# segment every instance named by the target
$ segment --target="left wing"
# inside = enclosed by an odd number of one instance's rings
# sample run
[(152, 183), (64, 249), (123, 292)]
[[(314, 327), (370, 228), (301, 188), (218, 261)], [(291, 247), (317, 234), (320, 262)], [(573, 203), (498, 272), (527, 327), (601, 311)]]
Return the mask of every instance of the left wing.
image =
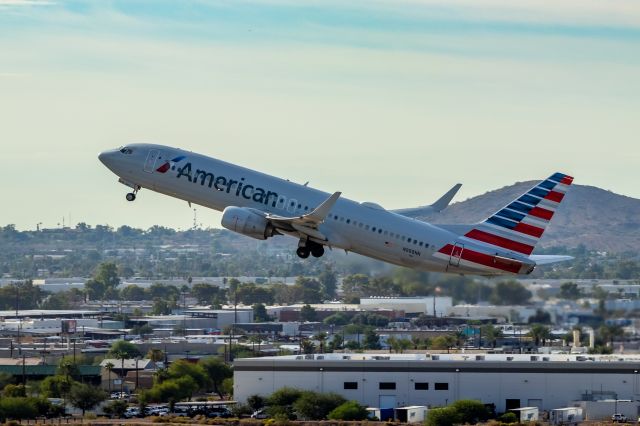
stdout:
[(462, 186), (463, 185), (459, 183), (454, 186), (434, 203), (430, 205), (422, 206), (413, 208), (409, 208), (392, 210), (393, 212), (407, 217), (414, 218), (430, 214), (439, 212), (445, 209)]
[(328, 241), (327, 237), (318, 230), (319, 225), (324, 222), (329, 212), (341, 195), (341, 192), (334, 192), (331, 196), (312, 211), (304, 215), (292, 217), (287, 217), (269, 214), (266, 217), (278, 231), (290, 234), (298, 234), (302, 237), (306, 236), (321, 241)]

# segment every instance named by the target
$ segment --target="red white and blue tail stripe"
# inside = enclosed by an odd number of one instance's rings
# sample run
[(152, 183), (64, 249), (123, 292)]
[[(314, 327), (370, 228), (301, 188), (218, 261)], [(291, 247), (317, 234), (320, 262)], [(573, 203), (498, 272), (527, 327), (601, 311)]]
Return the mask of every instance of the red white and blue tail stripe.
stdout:
[(529, 256), (531, 254), (536, 244), (543, 234), (547, 226), (560, 204), (573, 181), (573, 177), (560, 173), (557, 172), (484, 221), (478, 224), (470, 231), (465, 234), (463, 238), (479, 241), (483, 243)]

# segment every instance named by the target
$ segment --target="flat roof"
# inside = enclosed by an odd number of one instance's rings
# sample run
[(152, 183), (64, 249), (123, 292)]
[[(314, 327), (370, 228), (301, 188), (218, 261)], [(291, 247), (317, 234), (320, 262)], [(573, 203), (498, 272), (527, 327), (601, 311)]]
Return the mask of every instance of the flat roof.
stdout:
[(327, 372), (385, 372), (410, 373), (431, 372), (504, 373), (599, 374), (638, 374), (640, 370), (640, 355), (591, 355), (557, 354), (545, 355), (511, 354), (391, 354), (334, 353), (330, 354), (271, 356), (259, 358), (244, 358), (234, 360), (234, 371), (311, 372), (320, 370)]
[(23, 318), (28, 317), (55, 317), (82, 316), (100, 315), (105, 312), (102, 311), (88, 310), (18, 310), (18, 314), (16, 316), (16, 310), (4, 310), (0, 312), (0, 317), (9, 318), (14, 318), (19, 317)]

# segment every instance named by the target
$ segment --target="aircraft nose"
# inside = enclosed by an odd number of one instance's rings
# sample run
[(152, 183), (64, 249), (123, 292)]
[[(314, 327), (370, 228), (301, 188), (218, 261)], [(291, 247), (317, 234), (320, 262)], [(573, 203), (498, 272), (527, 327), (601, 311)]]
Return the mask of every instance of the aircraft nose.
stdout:
[(115, 150), (109, 150), (101, 152), (98, 156), (98, 158), (105, 166), (110, 167), (111, 164), (114, 156)]

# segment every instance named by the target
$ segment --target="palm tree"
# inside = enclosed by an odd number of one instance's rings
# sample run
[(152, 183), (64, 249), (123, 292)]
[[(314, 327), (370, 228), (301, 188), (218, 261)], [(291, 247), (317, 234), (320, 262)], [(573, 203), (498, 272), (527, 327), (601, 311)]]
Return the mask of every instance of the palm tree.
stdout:
[(146, 357), (149, 359), (154, 362), (159, 362), (164, 360), (164, 354), (162, 350), (157, 348), (153, 348), (148, 351)]
[(539, 346), (541, 340), (544, 347), (546, 341), (552, 336), (548, 327), (541, 324), (534, 324), (529, 331), (528, 335), (534, 339), (536, 346)]
[(108, 374), (108, 386), (109, 394), (111, 394), (112, 372), (113, 367), (114, 369), (114, 364), (111, 362), (107, 362), (105, 365), (106, 370), (107, 368)]
[(313, 339), (318, 341), (319, 343), (320, 349), (320, 353), (323, 353), (324, 351), (324, 344), (327, 338), (327, 334), (324, 332), (320, 332), (313, 336)]
[(497, 343), (497, 339), (503, 337), (502, 329), (492, 326), (494, 325), (487, 325), (480, 328), (482, 333), (482, 334), (486, 340), (491, 344), (494, 349)]

